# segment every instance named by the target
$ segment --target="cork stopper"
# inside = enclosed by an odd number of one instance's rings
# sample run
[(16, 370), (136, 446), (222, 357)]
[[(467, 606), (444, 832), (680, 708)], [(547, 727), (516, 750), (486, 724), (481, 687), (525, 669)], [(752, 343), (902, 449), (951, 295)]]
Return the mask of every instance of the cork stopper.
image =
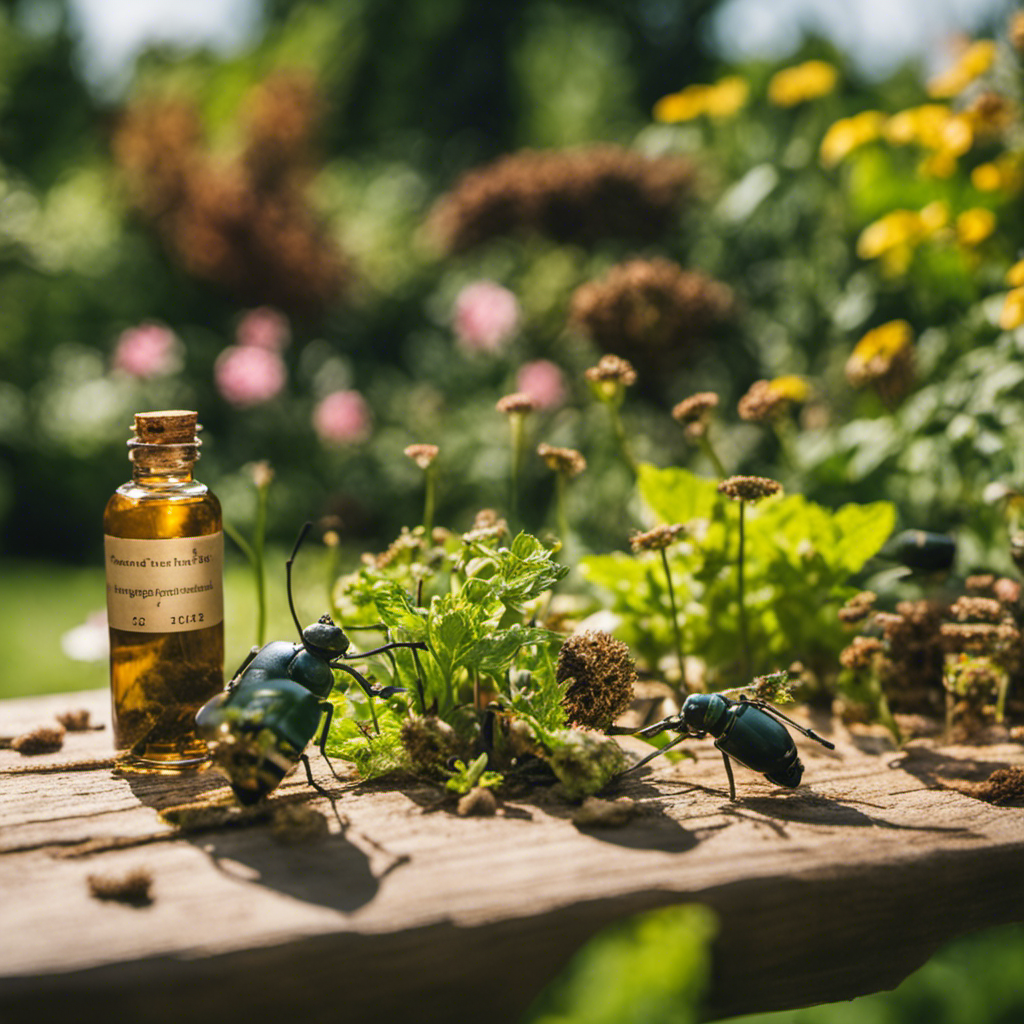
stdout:
[(162, 410), (135, 414), (133, 430), (136, 436), (136, 443), (151, 445), (170, 445), (193, 444), (197, 441), (196, 434), (201, 428), (197, 421), (198, 412), (186, 410)]

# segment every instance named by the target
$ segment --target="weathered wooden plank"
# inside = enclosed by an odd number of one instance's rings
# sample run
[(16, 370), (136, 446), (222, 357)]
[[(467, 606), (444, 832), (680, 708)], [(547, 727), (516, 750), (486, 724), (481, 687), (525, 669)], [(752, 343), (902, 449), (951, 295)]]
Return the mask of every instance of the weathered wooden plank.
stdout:
[[(1019, 744), (868, 753), (837, 729), (838, 754), (804, 743), (805, 784), (792, 793), (738, 768), (739, 802), (729, 803), (720, 756), (707, 742), (693, 744), (699, 759), (622, 782), (620, 791), (637, 799), (641, 813), (624, 829), (580, 830), (571, 823), (571, 809), (542, 791), (531, 801), (507, 801), (498, 817), (466, 819), (433, 808), (435, 789), (342, 788), (321, 765), (317, 780), (339, 794), (334, 807), (293, 776), (280, 790), (280, 800), (303, 799), (328, 814), (332, 833), (315, 845), (280, 845), (265, 824), (181, 836), (158, 819), (159, 808), (227, 793), (216, 774), (124, 775), (109, 767), (57, 772), (37, 770), (110, 757), (108, 732), (69, 734), (63, 751), (31, 759), (0, 749), (0, 1019), (32, 1021), (72, 999), (81, 1012), (121, 1012), (140, 1022), (186, 1017), (203, 1022), (250, 1012), (329, 1019), (383, 1016), (393, 1020), (515, 1021), (538, 990), (596, 930), (632, 912), (686, 900), (706, 901), (721, 915), (710, 1014), (725, 1015), (843, 998), (893, 985), (956, 933), (1024, 917), (1024, 808), (992, 806), (951, 788), (958, 779), (985, 778), (994, 767), (1024, 763)], [(0, 703), (0, 734), (9, 735), (46, 723), (58, 712), (85, 705), (101, 720), (108, 718), (104, 691)], [(89, 874), (122, 875), (140, 866), (152, 873), (154, 902), (142, 908), (99, 902), (88, 893)]]

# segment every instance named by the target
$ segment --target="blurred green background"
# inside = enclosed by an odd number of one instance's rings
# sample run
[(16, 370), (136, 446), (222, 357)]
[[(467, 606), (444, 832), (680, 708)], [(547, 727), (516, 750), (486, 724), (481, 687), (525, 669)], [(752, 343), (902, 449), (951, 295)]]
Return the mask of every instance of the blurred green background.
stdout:
[[(1024, 244), (1020, 192), (981, 190), (972, 172), (1007, 147), (982, 142), (947, 176), (919, 174), (918, 154), (869, 144), (836, 171), (817, 159), (824, 132), (840, 118), (874, 108), (890, 114), (928, 101), (922, 82), (951, 54), (950, 32), (992, 33), (1004, 25), (1010, 3), (859, 5), (643, 0), (343, 0), (210, 3), (214, 24), (189, 5), (0, 0), (0, 580), (1, 697), (105, 685), (105, 661), (86, 658), (101, 624), (78, 635), (77, 661), (58, 642), (103, 607), (100, 516), (107, 497), (130, 474), (124, 445), (135, 410), (196, 407), (206, 430), (198, 475), (221, 496), (229, 522), (247, 532), (257, 516), (251, 463), (270, 461), (270, 635), (290, 636), (282, 564), (298, 523), (313, 517), (339, 532), (344, 566), (420, 519), (423, 475), (401, 452), (412, 442), (440, 445), (438, 522), (465, 530), (477, 509), (507, 501), (508, 428), (494, 401), (527, 385), (547, 388), (531, 426), (533, 439), (581, 448), (591, 465), (569, 495), (577, 549), (603, 552), (625, 546), (632, 481), (617, 463), (602, 411), (590, 399), (582, 375), (608, 344), (572, 314), (574, 291), (628, 258), (668, 258), (709, 281), (729, 288), (730, 316), (657, 345), (641, 332), (615, 334), (614, 350), (635, 362), (641, 378), (622, 412), (637, 458), (709, 470), (667, 411), (690, 393), (713, 389), (730, 410), (756, 379), (801, 374), (815, 397), (783, 429), (766, 430), (730, 416), (719, 443), (730, 470), (769, 474), (823, 504), (891, 499), (905, 525), (957, 531), (967, 563), (1007, 571), (1005, 508), (982, 498), (991, 483), (1012, 487), (1024, 474), (1024, 399), (1020, 333), (999, 323), (1004, 274)], [(598, 143), (656, 162), (681, 158), (693, 168), (694, 189), (634, 233), (589, 231), (600, 206), (571, 193), (548, 198), (560, 216), (519, 232), (461, 176), (505, 154)], [(765, 1019), (815, 1022), (1020, 1021), (1024, 937), (1017, 927), (962, 941), (892, 994)], [(998, 214), (999, 230), (976, 245), (947, 231), (917, 248), (897, 273), (857, 249), (863, 231), (890, 211), (946, 202), (953, 217), (978, 207)], [(915, 384), (895, 402), (847, 383), (843, 368), (859, 336), (896, 317), (910, 321), (917, 338)], [(666, 125), (651, 119), (659, 97), (739, 73), (754, 98), (733, 117)], [(779, 107), (764, 96), (778, 69), (815, 57), (840, 69), (840, 85), (817, 102)], [(252, 642), (254, 600), (247, 566), (232, 555), (227, 574), (228, 662), (239, 660)], [(552, 526), (552, 479), (537, 459), (524, 471), (522, 523), (538, 531)], [(328, 552), (310, 544), (297, 565), (300, 604), (312, 613), (326, 604)], [(692, 1020), (688, 988), (669, 988), (675, 1009), (644, 1019)], [(1004, 41), (1003, 91), (1019, 101), (1021, 73)], [(160, 9), (138, 47), (129, 31), (140, 8)], [(477, 234), (458, 245), (441, 228), (458, 214)], [(495, 285), (483, 307), (465, 312), (468, 286)], [(519, 216), (542, 187), (525, 174)], [(573, 1020), (571, 992), (551, 1015)], [(656, 192), (647, 170), (640, 191)]]

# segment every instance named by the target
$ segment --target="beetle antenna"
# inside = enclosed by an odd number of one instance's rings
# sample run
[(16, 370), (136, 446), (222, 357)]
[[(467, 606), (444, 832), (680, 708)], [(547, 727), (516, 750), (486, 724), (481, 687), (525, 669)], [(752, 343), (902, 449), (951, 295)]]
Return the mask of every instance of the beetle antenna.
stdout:
[(307, 520), (300, 531), (290, 556), (286, 563), (286, 585), (288, 601), (291, 614), (300, 638), (302, 637), (302, 626), (295, 609), (292, 584), (292, 566), (299, 550), (313, 524)]
[(828, 749), (835, 749), (835, 744), (825, 739), (809, 728), (804, 727), (787, 716), (765, 701), (758, 699), (753, 699), (741, 696), (740, 701), (752, 704), (761, 710), (775, 717), (804, 735), (816, 741)]

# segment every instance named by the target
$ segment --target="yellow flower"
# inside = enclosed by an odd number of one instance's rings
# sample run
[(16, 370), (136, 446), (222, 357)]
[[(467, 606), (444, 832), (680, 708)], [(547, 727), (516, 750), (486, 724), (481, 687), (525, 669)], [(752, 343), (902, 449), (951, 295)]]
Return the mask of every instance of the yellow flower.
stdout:
[(793, 374), (773, 378), (769, 383), (772, 390), (789, 401), (796, 403), (805, 403), (810, 395), (810, 386), (806, 378)]
[(664, 123), (677, 123), (695, 119), (705, 112), (706, 100), (709, 87), (705, 85), (691, 85), (678, 92), (667, 95), (657, 101), (653, 109), (654, 120)]
[(941, 199), (928, 204), (920, 210), (918, 215), (921, 228), (925, 234), (933, 234), (939, 231), (949, 223), (950, 213), (948, 204)]
[(770, 80), (768, 86), (768, 99), (775, 105), (789, 107), (826, 95), (835, 89), (838, 81), (838, 73), (835, 67), (823, 61), (811, 60), (776, 73)]
[(956, 157), (950, 151), (943, 150), (933, 153), (921, 161), (918, 170), (922, 177), (941, 179), (948, 179), (955, 173), (958, 165)]
[(921, 226), (920, 216), (914, 210), (898, 209), (889, 212), (879, 219), (865, 227), (858, 239), (856, 250), (859, 257), (863, 259), (875, 259), (898, 247), (916, 242)]
[(739, 76), (725, 76), (708, 89), (705, 105), (708, 116), (714, 118), (726, 118), (734, 116), (746, 105), (749, 95), (749, 86), (745, 79)]
[(1007, 293), (999, 320), (999, 326), (1005, 330), (1013, 330), (1024, 324), (1024, 287), (1016, 287)]
[(1015, 289), (1024, 286), (1024, 259), (1017, 262), (1010, 267), (1005, 276), (1005, 282)]
[(846, 377), (853, 387), (859, 387), (872, 382), (887, 403), (892, 404), (907, 391), (912, 381), (914, 360), (912, 347), (913, 331), (910, 324), (904, 320), (894, 320), (875, 328), (864, 335), (855, 347), (848, 360), (845, 369)]
[(942, 147), (942, 131), (951, 114), (950, 108), (943, 104), (926, 104), (898, 112), (889, 118), (884, 129), (885, 138), (891, 143), (897, 145), (917, 144), (928, 148), (937, 149)]
[(653, 109), (653, 119), (663, 123), (676, 123), (692, 120), (704, 115), (714, 118), (725, 118), (734, 116), (747, 102), (749, 91), (748, 83), (740, 76), (726, 76), (713, 85), (699, 84), (690, 85), (678, 92), (667, 95), (658, 100)]
[(1017, 159), (1009, 154), (1003, 154), (991, 162), (978, 165), (971, 173), (971, 184), (980, 191), (987, 192), (1001, 191), (1012, 192), (1018, 190), (1021, 184), (1021, 169)]
[(879, 137), (886, 122), (885, 115), (878, 111), (868, 110), (853, 116), (841, 119), (832, 124), (826, 132), (820, 147), (820, 160), (824, 167), (832, 167), (836, 165), (857, 148)]
[(944, 98), (958, 95), (972, 82), (990, 69), (995, 61), (997, 52), (995, 42), (991, 40), (980, 40), (971, 44), (966, 48), (952, 67), (934, 78), (928, 84), (929, 95), (936, 98)]
[(990, 236), (996, 228), (996, 217), (992, 211), (984, 208), (972, 208), (963, 212), (957, 217), (956, 224), (957, 239), (963, 246), (976, 246)]

